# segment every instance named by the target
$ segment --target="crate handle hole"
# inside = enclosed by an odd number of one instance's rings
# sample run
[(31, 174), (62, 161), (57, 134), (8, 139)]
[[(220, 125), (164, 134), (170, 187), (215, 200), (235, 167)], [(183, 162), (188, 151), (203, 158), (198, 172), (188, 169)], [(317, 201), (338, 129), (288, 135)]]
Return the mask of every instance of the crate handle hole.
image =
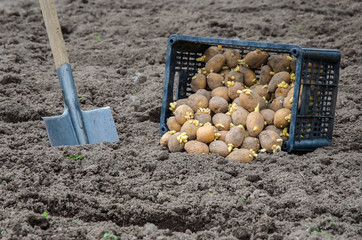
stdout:
[(299, 54), (299, 50), (297, 48), (293, 48), (292, 50), (291, 48), (291, 54), (295, 57), (297, 57)]
[(174, 39), (172, 38), (170, 39), (169, 40), (169, 41), (171, 44), (174, 43)]

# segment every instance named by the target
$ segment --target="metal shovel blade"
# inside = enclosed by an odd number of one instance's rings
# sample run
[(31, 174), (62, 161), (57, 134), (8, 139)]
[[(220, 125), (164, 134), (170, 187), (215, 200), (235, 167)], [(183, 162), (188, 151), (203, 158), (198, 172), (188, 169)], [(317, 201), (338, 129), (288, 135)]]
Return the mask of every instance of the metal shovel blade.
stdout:
[[(119, 140), (114, 122), (111, 111), (109, 107), (102, 108), (88, 111), (81, 111), (82, 116), (85, 129), (88, 141), (87, 143), (90, 144), (102, 143), (103, 141), (110, 142), (115, 142)], [(68, 109), (66, 109), (62, 115), (55, 116), (49, 117), (42, 117), (45, 122), (47, 131), (51, 146), (72, 145), (78, 145), (83, 144), (78, 140)]]
[(109, 142), (114, 142), (119, 140), (115, 124), (109, 107), (105, 107), (87, 111), (81, 111), (70, 64), (64, 64), (57, 69), (57, 73), (61, 88), (65, 105), (65, 110), (62, 115), (47, 117), (43, 117), (46, 127), (51, 146), (70, 145), (92, 144), (101, 143), (104, 141)]

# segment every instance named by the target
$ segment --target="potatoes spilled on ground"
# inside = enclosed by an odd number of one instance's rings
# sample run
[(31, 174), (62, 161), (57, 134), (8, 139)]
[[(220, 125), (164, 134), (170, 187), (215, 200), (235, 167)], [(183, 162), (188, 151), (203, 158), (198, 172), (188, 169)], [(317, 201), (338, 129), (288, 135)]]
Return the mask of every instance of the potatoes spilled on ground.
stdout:
[(196, 59), (196, 61), (205, 63), (205, 67), (198, 69), (197, 73), (191, 78), (190, 87), (194, 93), (183, 99), (171, 102), (169, 108), (172, 113), (167, 120), (168, 131), (161, 137), (160, 144), (168, 148), (170, 152), (178, 152), (185, 151), (192, 154), (217, 154), (231, 160), (243, 163), (249, 163), (260, 153), (274, 153), (280, 151), (284, 141), (288, 141), (293, 101), (294, 87), (296, 59), (286, 54), (269, 53), (258, 49), (244, 53), (236, 49), (226, 48), (219, 46), (211, 46), (205, 51), (203, 56)]

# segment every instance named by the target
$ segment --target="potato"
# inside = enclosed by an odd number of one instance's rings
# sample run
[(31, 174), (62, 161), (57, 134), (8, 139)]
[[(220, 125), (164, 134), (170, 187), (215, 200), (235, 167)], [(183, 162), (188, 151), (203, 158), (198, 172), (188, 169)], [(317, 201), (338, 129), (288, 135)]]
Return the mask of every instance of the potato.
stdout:
[(223, 66), (222, 70), (218, 73), (224, 77), (224, 80), (226, 76), (230, 73), (231, 69), (226, 66)]
[(251, 149), (255, 152), (257, 152), (260, 148), (260, 146), (259, 139), (255, 137), (246, 137), (244, 140), (242, 145), (241, 148), (250, 150)]
[(168, 144), (168, 142), (170, 138), (172, 135), (171, 133), (167, 132), (164, 134), (163, 135), (160, 140), (160, 145), (165, 146), (169, 145)]
[(254, 111), (254, 110), (259, 103), (259, 109), (264, 109), (266, 106), (266, 104), (263, 98), (258, 94), (249, 89), (243, 89), (239, 95), (240, 105), (250, 112)]
[(239, 149), (231, 152), (226, 158), (232, 160), (242, 163), (248, 163), (252, 161), (254, 157), (252, 152), (250, 150), (246, 149)]
[(289, 95), (284, 99), (283, 104), (283, 108), (287, 108), (291, 110), (292, 110), (293, 102), (293, 95), (289, 96)]
[(265, 130), (270, 130), (276, 132), (279, 136), (282, 132), (282, 129), (275, 127), (277, 126), (271, 125), (269, 125), (265, 127)]
[(250, 87), (256, 84), (256, 76), (254, 72), (250, 69), (243, 66), (241, 66), (239, 71), (243, 74), (243, 82), (245, 86)]
[(226, 135), (229, 131), (219, 131), (218, 133), (221, 135), (216, 139), (219, 140), (224, 141), (225, 143), (225, 139)]
[(245, 127), (246, 125), (246, 120), (249, 113), (247, 110), (240, 106), (241, 107), (238, 107), (236, 111), (233, 112), (231, 116), (232, 122), (235, 126), (242, 125)]
[(205, 125), (207, 126), (203, 126), (198, 129), (196, 134), (197, 138), (196, 139), (201, 142), (208, 143), (212, 142), (215, 138), (215, 133), (217, 133), (218, 132), (216, 128), (215, 127), (210, 125)]
[[(232, 104), (236, 104), (237, 106), (241, 106), (240, 103), (239, 97), (238, 97), (234, 99), (232, 103)], [(239, 96), (239, 93), (238, 94)]]
[(269, 73), (273, 72), (272, 71), (272, 69), (269, 65), (265, 65), (261, 67), (260, 78), (260, 84), (263, 85), (268, 85), (273, 75)]
[(291, 87), (289, 86), (285, 87), (278, 87), (275, 92), (275, 97), (283, 96), (284, 98), (287, 97), (289, 90), (290, 92)]
[(283, 108), (284, 97), (281, 96), (276, 98), (270, 103), (269, 102), (268, 109), (274, 110), (273, 111), (275, 112), (282, 108)]
[(263, 116), (264, 120), (267, 124), (268, 125), (273, 125), (274, 123), (274, 116), (275, 112), (273, 110), (269, 109), (264, 109), (260, 111), (261, 115)]
[(218, 96), (223, 98), (227, 101), (231, 100), (230, 99), (228, 95), (228, 88), (226, 87), (220, 87), (213, 89), (211, 92), (211, 97)]
[(285, 128), (289, 126), (290, 125), (291, 115), (291, 110), (287, 108), (282, 108), (275, 112), (274, 119), (274, 125), (279, 128)]
[(176, 102), (177, 106), (176, 104), (176, 108), (182, 105), (187, 105), (187, 103), (188, 99), (186, 98), (182, 98), (184, 99), (178, 99)]
[(180, 135), (183, 134), (179, 132), (174, 134), (169, 138), (168, 145), (168, 147), (170, 152), (182, 152), (184, 149), (185, 142), (180, 140), (183, 140), (179, 138), (186, 136), (184, 135)]
[(180, 125), (182, 125), (188, 120), (192, 119), (193, 117), (193, 113), (194, 113), (191, 107), (187, 105), (181, 105), (177, 107), (174, 112), (176, 120)]
[(256, 137), (257, 137), (264, 127), (264, 119), (263, 115), (259, 112), (258, 108), (255, 109), (257, 110), (248, 114), (246, 121), (246, 128), (248, 132), (249, 136)]
[(268, 90), (268, 85), (254, 85), (249, 88), (254, 92), (258, 94), (262, 97), (265, 97), (265, 100), (270, 100), (271, 96), (271, 95)]
[(185, 145), (184, 148), (186, 151), (186, 152), (194, 154), (207, 154), (209, 153), (209, 149), (208, 145), (202, 142), (197, 141), (193, 140), (192, 141), (188, 141)]
[(276, 73), (272, 78), (268, 85), (269, 92), (275, 92), (276, 89), (278, 84), (282, 83), (284, 80), (284, 82), (289, 84), (290, 80), (290, 74), (288, 72), (282, 71), (283, 72)]
[(293, 57), (290, 63), (290, 68), (293, 73), (296, 73), (296, 68), (297, 58)]
[(224, 86), (224, 77), (217, 73), (210, 73), (207, 77), (207, 83), (210, 89), (212, 90), (218, 87), (223, 86)]
[(211, 114), (211, 110), (207, 108), (202, 108), (198, 110), (194, 115), (195, 120), (198, 120), (200, 124), (204, 124), (208, 122), (211, 123), (212, 118), (211, 117), (210, 112)]
[(223, 54), (226, 60), (226, 64), (229, 68), (233, 68), (237, 66), (238, 62), (239, 59), (240, 61), (241, 56), (238, 50), (234, 49), (226, 49), (224, 53)]
[(288, 128), (281, 129), (276, 127), (277, 126), (272, 125), (268, 125), (265, 129), (266, 130), (270, 130), (275, 132), (284, 140), (282, 141), (287, 141), (289, 137)]
[(248, 67), (252, 69), (256, 69), (261, 67), (261, 66), (267, 62), (268, 58), (268, 53), (264, 51), (260, 51), (258, 48), (257, 50), (249, 52), (245, 57), (244, 60)]
[(283, 71), (290, 72), (290, 65), (291, 61), (287, 58), (289, 58), (289, 56), (281, 55), (271, 55), (268, 59), (268, 64), (272, 69), (274, 73), (278, 73)]
[(276, 152), (281, 150), (281, 148), (283, 141), (277, 133), (273, 131), (269, 130), (263, 130), (259, 135), (260, 146), (268, 152)]
[(231, 83), (227, 90), (229, 98), (233, 100), (239, 97), (239, 95), (238, 91), (241, 90), (245, 89), (245, 87), (242, 83), (238, 82), (234, 82), (232, 85)]
[(199, 89), (196, 93), (196, 94), (200, 94), (206, 97), (208, 101), (208, 103), (211, 98), (211, 91), (207, 91), (206, 89)]
[(206, 63), (213, 57), (218, 54), (222, 54), (221, 48), (220, 50), (219, 47), (216, 46), (212, 46), (205, 50), (205, 51), (203, 55), (205, 56), (204, 62)]
[(211, 98), (209, 104), (209, 108), (215, 113), (226, 113), (228, 110), (228, 103), (225, 99), (221, 97), (216, 96)]
[(208, 101), (206, 97), (200, 94), (195, 94), (197, 93), (193, 94), (188, 97), (188, 101), (187, 105), (189, 105), (195, 113), (199, 108), (207, 108), (208, 106)]
[(221, 156), (226, 157), (229, 153), (227, 144), (223, 141), (219, 140), (217, 140), (210, 143), (209, 148), (211, 153), (219, 154)]
[(173, 130), (177, 132), (179, 132), (181, 128), (181, 126), (177, 121), (175, 116), (172, 116), (168, 118), (167, 121), (167, 125), (169, 129), (169, 130)]
[(231, 146), (236, 148), (240, 146), (243, 142), (245, 133), (244, 132), (245, 130), (238, 127), (232, 127), (228, 132), (225, 137), (225, 141), (228, 145), (231, 144), (233, 145)]
[(187, 120), (182, 126), (180, 130), (180, 132), (185, 132), (188, 137), (188, 140), (192, 140), (196, 139), (196, 133), (200, 126), (198, 120)]
[(231, 82), (230, 81), (243, 83), (244, 79), (244, 75), (239, 71), (231, 70), (225, 77), (225, 86), (227, 86), (227, 82)]
[(216, 113), (212, 118), (212, 122), (218, 130), (223, 131), (229, 131), (230, 127), (231, 119), (232, 118), (224, 113)]
[(206, 76), (200, 73), (199, 73), (192, 77), (191, 82), (191, 89), (195, 92), (196, 92), (200, 89), (205, 89), (207, 85), (207, 83)]
[(225, 63), (226, 61), (226, 59), (224, 55), (222, 54), (216, 54), (216, 55), (211, 58), (211, 59), (206, 62), (205, 69), (207, 73), (212, 73), (212, 72), (216, 73), (220, 71)]

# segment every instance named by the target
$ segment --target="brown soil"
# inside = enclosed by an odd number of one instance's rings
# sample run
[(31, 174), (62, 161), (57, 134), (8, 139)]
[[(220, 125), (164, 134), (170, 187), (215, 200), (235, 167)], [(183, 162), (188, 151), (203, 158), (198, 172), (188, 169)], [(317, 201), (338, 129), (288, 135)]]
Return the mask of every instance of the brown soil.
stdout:
[[(83, 111), (110, 105), (121, 141), (111, 144), (51, 148), (41, 116), (54, 116), (63, 113), (63, 105), (51, 52), (38, 2), (34, 0), (0, 1), (0, 239), (101, 239), (105, 233), (111, 233), (121, 239), (362, 239), (361, 213), (362, 209), (361, 189), (362, 129), (362, 65), (361, 2), (357, 0), (335, 1), (302, 1), (276, 0), (269, 4), (265, 1), (168, 1), (162, 0), (148, 1), (60, 0), (56, 5), (79, 93)], [(295, 44), (305, 47), (336, 48), (342, 52), (339, 92), (335, 120), (333, 145), (300, 155), (281, 152), (274, 155), (261, 154), (251, 164), (239, 164), (218, 156), (199, 156), (183, 153), (170, 153), (159, 145), (159, 117), (161, 105), (167, 39), (170, 34), (178, 34)], [(66, 159), (74, 154), (82, 154), (84, 158), (77, 161)], [(139, 102), (130, 97), (136, 92)], [(42, 217), (43, 212), (49, 212), (49, 217)], [(100, 42), (94, 38), (99, 35)]]

